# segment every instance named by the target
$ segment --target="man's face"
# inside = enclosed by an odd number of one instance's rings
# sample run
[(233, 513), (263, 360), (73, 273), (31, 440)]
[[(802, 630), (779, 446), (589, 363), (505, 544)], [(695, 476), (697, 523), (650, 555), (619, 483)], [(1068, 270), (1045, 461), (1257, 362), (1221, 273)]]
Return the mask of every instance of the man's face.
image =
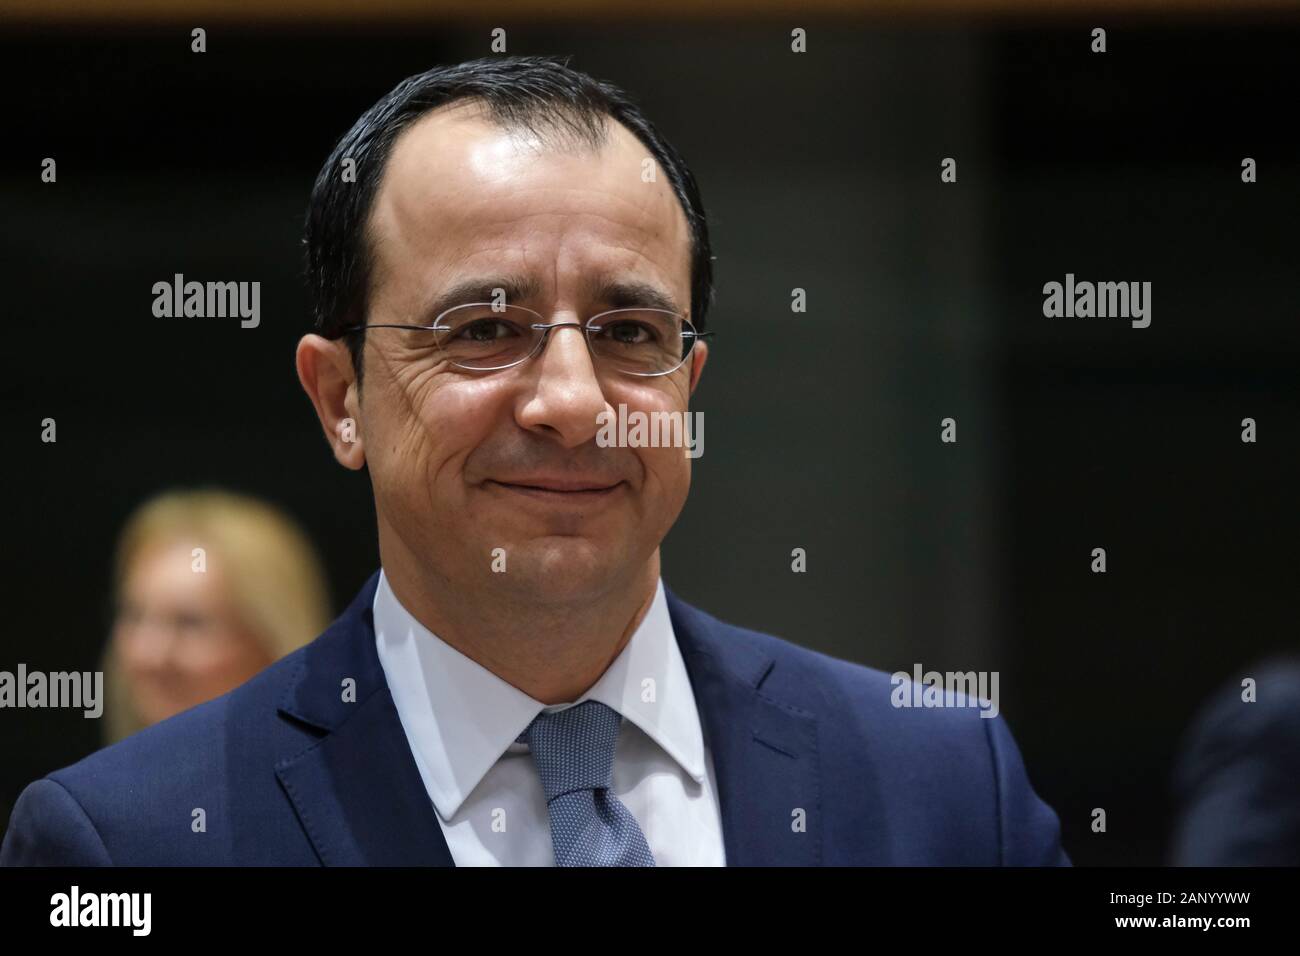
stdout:
[[(399, 553), (445, 585), (505, 587), (516, 598), (542, 603), (594, 599), (640, 576), (684, 504), (690, 481), (690, 460), (681, 448), (609, 448), (596, 445), (602, 411), (685, 412), (706, 357), (701, 343), (685, 365), (667, 376), (639, 378), (595, 367), (582, 330), (568, 327), (551, 331), (544, 350), (522, 365), (489, 373), (459, 369), (397, 329), (368, 330), (358, 421), (374, 488), (385, 563)], [(600, 151), (543, 149), (520, 133), (503, 131), (481, 116), (474, 104), (458, 103), (426, 115), (399, 137), (373, 207), (370, 233), (375, 256), (368, 323), (432, 323), (431, 302), (468, 278), (506, 289), (509, 276), (535, 285), (534, 293), (506, 301), (538, 311), (546, 322), (580, 322), (610, 308), (650, 303), (601, 300), (601, 282), (639, 282), (661, 291), (686, 315), (690, 302), (689, 227), (670, 185), (657, 164), (651, 183), (644, 174), (650, 153), (627, 129), (611, 121), (609, 141)], [(495, 548), (504, 551), (505, 573), (493, 572)]]

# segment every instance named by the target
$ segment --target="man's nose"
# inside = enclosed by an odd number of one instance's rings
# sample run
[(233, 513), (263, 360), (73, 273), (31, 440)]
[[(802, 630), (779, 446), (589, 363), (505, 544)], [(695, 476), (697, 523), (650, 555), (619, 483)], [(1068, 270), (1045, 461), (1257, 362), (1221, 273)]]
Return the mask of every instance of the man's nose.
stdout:
[(599, 430), (598, 415), (608, 407), (587, 341), (585, 330), (577, 323), (564, 323), (550, 328), (540, 354), (534, 358), (532, 371), (535, 387), (522, 401), (517, 418), (522, 427), (551, 433), (566, 447), (577, 447), (591, 440)]

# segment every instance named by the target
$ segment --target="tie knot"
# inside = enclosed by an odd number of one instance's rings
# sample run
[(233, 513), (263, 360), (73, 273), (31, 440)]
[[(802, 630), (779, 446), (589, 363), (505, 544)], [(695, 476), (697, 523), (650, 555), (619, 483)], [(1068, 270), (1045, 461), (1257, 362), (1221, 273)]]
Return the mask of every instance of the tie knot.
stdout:
[(622, 718), (617, 711), (598, 701), (590, 700), (560, 711), (539, 713), (518, 739), (528, 744), (533, 755), (548, 803), (563, 794), (578, 790), (595, 790), (611, 787), (614, 753)]

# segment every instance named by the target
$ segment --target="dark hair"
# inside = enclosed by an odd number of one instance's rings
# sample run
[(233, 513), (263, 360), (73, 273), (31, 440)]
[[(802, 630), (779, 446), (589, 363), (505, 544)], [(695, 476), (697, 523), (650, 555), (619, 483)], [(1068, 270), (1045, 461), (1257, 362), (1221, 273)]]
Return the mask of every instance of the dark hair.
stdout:
[[(685, 214), (691, 235), (691, 316), (693, 325), (702, 332), (713, 294), (712, 261), (706, 218), (696, 182), (685, 162), (623, 90), (568, 67), (568, 61), (536, 56), (480, 58), (448, 67), (437, 67), (406, 79), (364, 113), (337, 144), (315, 180), (307, 215), (305, 234), (307, 279), (313, 304), (315, 329), (330, 339), (365, 321), (373, 259), (367, 232), (370, 213), (391, 149), (401, 133), (429, 110), (460, 100), (475, 100), (486, 106), (486, 115), (505, 129), (524, 129), (546, 143), (571, 142), (598, 149), (607, 139), (606, 116), (619, 121), (645, 145), (665, 172)], [(361, 375), (363, 334), (348, 335), (354, 368)], [(355, 162), (356, 182), (343, 182), (343, 159)]]

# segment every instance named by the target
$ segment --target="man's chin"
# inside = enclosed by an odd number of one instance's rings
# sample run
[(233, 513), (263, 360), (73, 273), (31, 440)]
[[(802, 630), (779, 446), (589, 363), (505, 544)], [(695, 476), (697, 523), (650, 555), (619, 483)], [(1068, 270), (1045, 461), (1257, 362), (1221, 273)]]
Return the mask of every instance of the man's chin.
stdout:
[(621, 543), (570, 535), (547, 535), (504, 548), (503, 560), (499, 561), (498, 583), (519, 598), (542, 604), (561, 604), (594, 599), (607, 593), (635, 571), (625, 566), (632, 556), (625, 553)]

